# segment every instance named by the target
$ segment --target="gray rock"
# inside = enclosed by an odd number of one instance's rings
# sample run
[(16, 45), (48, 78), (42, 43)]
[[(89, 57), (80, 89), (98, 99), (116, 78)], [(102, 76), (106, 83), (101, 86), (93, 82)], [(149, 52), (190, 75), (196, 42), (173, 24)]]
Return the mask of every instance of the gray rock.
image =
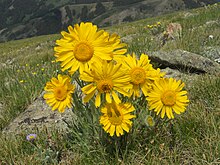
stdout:
[(22, 113), (11, 122), (7, 127), (3, 129), (2, 133), (7, 134), (14, 133), (12, 134), (17, 134), (23, 132), (28, 132), (38, 129), (36, 130), (41, 130), (45, 128), (55, 128), (59, 130), (64, 130), (68, 129), (68, 127), (66, 123), (72, 122), (75, 118), (76, 117), (72, 111), (71, 109), (65, 109), (67, 110), (63, 113), (59, 113), (58, 111), (52, 111), (50, 107), (46, 104), (44, 99), (43, 98), (43, 92), (42, 95), (38, 98)]
[(164, 69), (161, 69), (161, 72), (167, 73), (166, 74), (164, 77), (170, 78), (171, 77), (176, 79), (180, 79), (182, 76), (184, 74), (179, 71), (175, 69), (172, 69), (168, 67)]
[(205, 47), (203, 52), (201, 54), (206, 57), (212, 60), (214, 60), (220, 58), (220, 47)]
[(154, 62), (159, 63), (163, 69), (164, 68), (169, 67), (169, 68), (181, 70), (181, 72), (191, 73), (202, 74), (206, 73), (211, 74), (215, 74), (220, 72), (220, 66), (218, 63), (211, 60), (207, 58), (197, 54), (181, 50), (173, 50), (175, 51), (167, 52), (162, 51), (154, 52), (150, 52), (148, 53), (149, 57), (153, 63)]
[(171, 78), (171, 77), (177, 80), (180, 80), (186, 84), (188, 88), (189, 87), (192, 86), (195, 80), (196, 80), (200, 77), (202, 76), (197, 74), (191, 73), (192, 74), (187, 73), (187, 74), (180, 71), (176, 69), (172, 69), (168, 67), (164, 69), (161, 69), (161, 72), (163, 72), (167, 74), (163, 77)]
[(220, 63), (220, 58), (218, 58), (214, 60), (215, 62)]

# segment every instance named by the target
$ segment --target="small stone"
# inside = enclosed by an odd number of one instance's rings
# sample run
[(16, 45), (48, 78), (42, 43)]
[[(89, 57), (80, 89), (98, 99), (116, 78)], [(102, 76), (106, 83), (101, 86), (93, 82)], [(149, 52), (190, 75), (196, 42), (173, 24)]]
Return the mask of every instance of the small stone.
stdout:
[(218, 58), (214, 60), (215, 62), (220, 63), (220, 58)]

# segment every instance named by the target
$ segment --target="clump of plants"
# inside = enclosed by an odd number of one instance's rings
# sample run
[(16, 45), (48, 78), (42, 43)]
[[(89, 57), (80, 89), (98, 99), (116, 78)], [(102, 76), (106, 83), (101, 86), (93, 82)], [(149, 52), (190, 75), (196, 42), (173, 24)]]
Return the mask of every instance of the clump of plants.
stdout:
[(150, 62), (148, 56), (144, 53), (137, 55), (135, 53), (127, 54), (126, 44), (121, 42), (120, 37), (116, 34), (110, 34), (104, 30), (99, 30), (96, 25), (89, 22), (85, 23), (82, 23), (67, 27), (69, 32), (61, 31), (62, 38), (56, 41), (56, 46), (54, 47), (56, 62), (60, 63), (62, 74), (60, 72), (57, 77), (53, 77), (50, 81), (46, 83), (44, 98), (47, 104), (51, 106), (52, 110), (57, 110), (62, 113), (71, 108), (76, 116), (72, 123), (67, 123), (70, 127), (69, 139), (71, 139), (72, 143), (77, 144), (86, 150), (90, 151), (88, 143), (105, 146), (107, 150), (112, 144), (117, 148), (122, 148), (135, 140), (133, 135), (144, 134), (148, 131), (157, 130), (163, 125), (168, 125), (175, 116), (184, 113), (189, 102), (186, 89), (184, 91), (184, 83), (180, 80), (164, 77), (165, 73), (162, 73), (159, 68), (155, 69)]

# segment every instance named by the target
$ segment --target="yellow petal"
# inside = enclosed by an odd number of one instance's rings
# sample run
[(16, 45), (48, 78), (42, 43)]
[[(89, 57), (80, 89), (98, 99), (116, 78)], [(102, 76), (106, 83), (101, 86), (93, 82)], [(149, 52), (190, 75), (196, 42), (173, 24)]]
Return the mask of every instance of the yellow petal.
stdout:
[(112, 97), (111, 99), (110, 93), (106, 93), (106, 100), (108, 103), (112, 103)]
[(95, 106), (98, 107), (100, 106), (101, 102), (101, 96), (100, 95), (102, 94), (98, 93), (95, 100)]

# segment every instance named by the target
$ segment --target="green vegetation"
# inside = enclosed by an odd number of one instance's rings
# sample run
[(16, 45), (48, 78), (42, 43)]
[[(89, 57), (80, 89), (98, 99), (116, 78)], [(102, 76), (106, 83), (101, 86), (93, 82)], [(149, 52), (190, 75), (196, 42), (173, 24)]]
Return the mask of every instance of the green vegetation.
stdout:
[(53, 48), (54, 44), (53, 40), (59, 36), (55, 35), (53, 36), (42, 36), (30, 39), (26, 39), (18, 41), (11, 41), (0, 45), (1, 55), (1, 64), (0, 71), (1, 82), (0, 95), (1, 103), (4, 108), (1, 110), (0, 127), (2, 129), (16, 116), (25, 109), (27, 105), (31, 103), (41, 92), (46, 82), (52, 75), (56, 74), (57, 67), (55, 64), (51, 65), (51, 61), (53, 60)]
[[(27, 132), (10, 137), (6, 135), (0, 134), (0, 164), (112, 164), (129, 164), (133, 165), (144, 164), (220, 164), (220, 100), (220, 77), (212, 75), (201, 75), (193, 82), (187, 78), (184, 80), (189, 94), (190, 101), (190, 105), (185, 113), (176, 117), (171, 123), (164, 119), (164, 124), (160, 124), (159, 129), (149, 128), (142, 128), (138, 121), (134, 121), (134, 126), (132, 134), (128, 134), (122, 138), (110, 138), (102, 129), (98, 122), (93, 123), (85, 121), (85, 118), (75, 123), (70, 123), (70, 132), (60, 132), (55, 129), (50, 130), (36, 131), (38, 136), (34, 143), (28, 141), (25, 139)], [(6, 126), (40, 95), (46, 82), (50, 80), (52, 76), (57, 75), (57, 70), (60, 70), (60, 66), (54, 62), (53, 49), (56, 39), (60, 38), (60, 35), (48, 35), (4, 43), (0, 43), (0, 126), (1, 130)], [(202, 55), (206, 47), (215, 47), (220, 45), (220, 26), (219, 22), (220, 16), (220, 4), (198, 9), (175, 13), (171, 14), (107, 28), (109, 32), (117, 32), (128, 45), (129, 53), (136, 52), (136, 53), (163, 50), (167, 51), (177, 49), (182, 49)], [(177, 22), (181, 24), (183, 29), (181, 38), (169, 41), (163, 46), (161, 44), (160, 33), (153, 34), (146, 26), (160, 22), (163, 30), (171, 22)], [(83, 111), (82, 116), (88, 116), (88, 120), (92, 120), (88, 111)], [(213, 39), (209, 39), (209, 35), (213, 35)], [(144, 117), (144, 112), (139, 115)]]
[[(130, 52), (135, 52), (146, 51), (144, 52), (163, 50), (167, 51), (176, 49), (180, 49), (199, 54), (203, 56), (203, 53), (206, 47), (212, 46), (214, 47), (220, 45), (220, 39), (219, 26), (220, 28), (219, 20), (220, 16), (219, 9), (219, 5), (213, 5), (206, 8), (201, 8), (192, 10), (188, 10), (184, 12), (179, 12), (168, 14), (163, 16), (155, 17), (144, 20), (137, 21), (136, 23), (130, 23), (122, 24), (118, 26), (114, 26), (110, 31), (119, 33), (123, 37), (129, 41), (130, 41), (129, 46)], [(181, 39), (176, 39), (175, 42), (168, 42), (166, 45), (162, 46), (161, 36), (160, 32), (159, 34), (152, 35), (151, 31), (146, 29), (147, 25), (152, 25), (158, 23), (156, 22), (161, 22), (162, 29), (166, 30), (166, 25), (172, 22), (176, 22), (181, 24), (183, 30)], [(209, 35), (214, 35), (213, 39), (209, 39)], [(128, 39), (132, 36), (132, 40)]]

